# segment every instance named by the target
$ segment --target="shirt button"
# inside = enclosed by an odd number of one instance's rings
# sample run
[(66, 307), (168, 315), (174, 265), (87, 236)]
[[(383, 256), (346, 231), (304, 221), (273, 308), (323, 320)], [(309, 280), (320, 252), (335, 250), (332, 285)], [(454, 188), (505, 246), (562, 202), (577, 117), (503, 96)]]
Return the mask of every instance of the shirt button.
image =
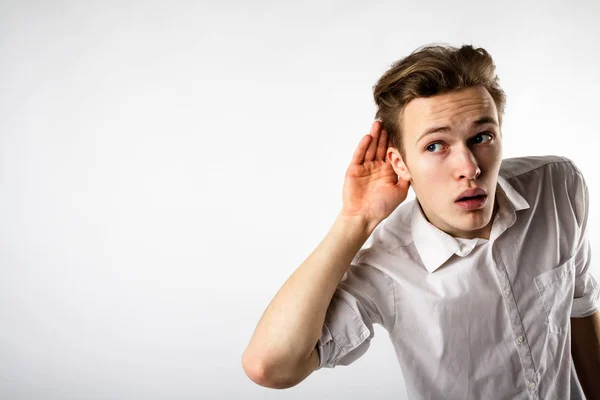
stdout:
[(504, 292), (505, 295), (508, 295), (510, 292), (509, 288), (508, 290), (507, 288)]
[(533, 390), (535, 387), (535, 383), (533, 382), (529, 382), (529, 389)]
[(517, 341), (520, 345), (523, 342), (524, 338), (522, 335), (520, 335), (517, 337)]

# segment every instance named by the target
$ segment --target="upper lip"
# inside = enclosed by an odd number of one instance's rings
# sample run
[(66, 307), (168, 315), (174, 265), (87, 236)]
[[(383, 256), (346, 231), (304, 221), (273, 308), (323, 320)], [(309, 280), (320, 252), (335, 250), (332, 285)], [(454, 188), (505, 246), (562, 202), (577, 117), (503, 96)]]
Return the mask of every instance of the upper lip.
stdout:
[(470, 197), (482, 195), (487, 196), (487, 192), (484, 190), (480, 188), (472, 188), (474, 189), (470, 189), (466, 190), (459, 194), (455, 201), (458, 201), (466, 197)]

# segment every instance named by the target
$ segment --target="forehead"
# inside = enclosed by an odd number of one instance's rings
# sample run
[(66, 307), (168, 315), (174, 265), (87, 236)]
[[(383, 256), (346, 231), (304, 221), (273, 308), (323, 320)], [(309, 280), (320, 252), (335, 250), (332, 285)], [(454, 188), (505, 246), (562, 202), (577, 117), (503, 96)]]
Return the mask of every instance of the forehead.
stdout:
[(463, 89), (426, 98), (417, 98), (410, 101), (405, 107), (402, 123), (406, 137), (416, 137), (427, 129), (437, 125), (447, 125), (453, 128), (460, 128), (468, 126), (472, 121), (484, 116), (488, 116), (498, 121), (496, 107), (492, 97), (483, 86)]

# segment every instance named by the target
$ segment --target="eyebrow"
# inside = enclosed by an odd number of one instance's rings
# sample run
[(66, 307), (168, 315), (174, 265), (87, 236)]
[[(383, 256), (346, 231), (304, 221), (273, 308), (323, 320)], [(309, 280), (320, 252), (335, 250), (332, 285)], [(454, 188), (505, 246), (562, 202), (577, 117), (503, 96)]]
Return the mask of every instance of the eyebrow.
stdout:
[[(494, 118), (488, 116), (484, 116), (472, 122), (470, 129), (472, 129), (478, 126), (490, 123), (498, 126), (498, 124)], [(433, 133), (450, 131), (452, 129), (448, 126), (443, 126), (439, 127), (433, 127), (428, 129), (422, 134), (418, 138), (416, 142), (417, 143), (425, 136)]]

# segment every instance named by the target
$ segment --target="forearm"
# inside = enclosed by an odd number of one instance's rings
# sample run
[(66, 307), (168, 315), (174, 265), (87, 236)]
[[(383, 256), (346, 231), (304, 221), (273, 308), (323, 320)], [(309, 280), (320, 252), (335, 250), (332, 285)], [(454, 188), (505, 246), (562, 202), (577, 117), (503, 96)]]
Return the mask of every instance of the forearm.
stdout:
[(600, 400), (600, 310), (590, 316), (582, 318), (571, 318), (572, 338), (572, 356), (576, 372), (581, 385), (587, 399), (592, 400)]
[(244, 359), (247, 363), (260, 364), (262, 369), (281, 372), (295, 369), (297, 364), (307, 360), (319, 339), (328, 307), (337, 286), (357, 252), (368, 238), (374, 228), (363, 221), (338, 216), (327, 235), (318, 246), (284, 283), (263, 314), (244, 353)]

